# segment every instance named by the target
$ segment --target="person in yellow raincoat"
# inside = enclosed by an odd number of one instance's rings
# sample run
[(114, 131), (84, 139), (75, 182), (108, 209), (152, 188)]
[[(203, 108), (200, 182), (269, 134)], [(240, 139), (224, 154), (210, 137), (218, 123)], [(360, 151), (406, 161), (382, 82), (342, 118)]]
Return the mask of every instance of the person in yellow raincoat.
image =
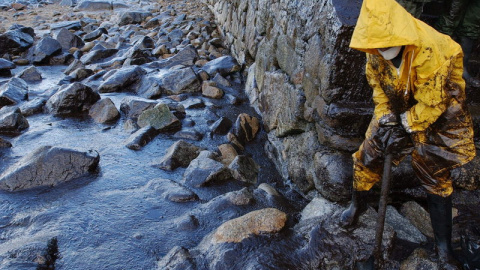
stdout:
[(451, 195), (453, 191), (450, 171), (472, 160), (475, 155), (472, 120), (465, 104), (465, 83), (462, 77), (463, 67), (463, 55), (461, 47), (448, 36), (438, 32), (423, 22), (414, 18), (394, 0), (364, 0), (358, 20), (349, 47), (365, 52), (367, 57), (366, 77), (373, 90), (374, 114), (362, 144), (357, 152), (353, 154), (354, 166), (353, 192), (351, 205), (341, 214), (341, 226), (351, 226), (366, 206), (365, 201), (366, 192), (382, 178), (384, 152), (394, 153), (394, 164), (397, 165), (405, 155), (411, 153), (413, 170), (428, 194), (429, 211), (433, 226), (437, 253), (441, 263), (448, 266), (456, 264), (451, 247), (452, 214), (451, 210), (452, 204)]

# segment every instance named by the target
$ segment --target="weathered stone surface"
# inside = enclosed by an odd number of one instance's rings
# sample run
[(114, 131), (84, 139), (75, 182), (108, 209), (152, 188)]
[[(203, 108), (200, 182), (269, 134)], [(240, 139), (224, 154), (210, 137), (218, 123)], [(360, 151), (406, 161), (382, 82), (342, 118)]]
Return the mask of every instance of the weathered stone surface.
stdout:
[(191, 186), (200, 187), (209, 184), (213, 182), (219, 182), (224, 181), (231, 178), (231, 174), (227, 167), (226, 167), (221, 163), (213, 159), (212, 158), (212, 153), (208, 151), (202, 151), (195, 159), (191, 161), (189, 165), (184, 174), (184, 180), (186, 184)]
[(232, 132), (241, 143), (244, 144), (247, 142), (251, 141), (254, 139), (260, 128), (259, 124), (259, 120), (257, 118), (244, 113), (241, 113), (237, 118), (234, 124), (233, 128), (233, 132)]
[(207, 97), (215, 99), (219, 99), (223, 97), (224, 93), (223, 90), (217, 87), (216, 88), (216, 83), (211, 81), (204, 81), (202, 84), (202, 95)]
[(219, 73), (223, 76), (227, 75), (240, 70), (240, 66), (235, 59), (231, 56), (223, 56), (209, 62), (201, 68), (205, 71), (211, 76), (213, 77), (215, 74)]
[(414, 201), (410, 201), (403, 204), (401, 208), (401, 214), (405, 217), (421, 232), (425, 235), (433, 239), (434, 237), (429, 214), (424, 208)]
[(78, 68), (75, 70), (67, 76), (71, 77), (73, 82), (76, 81), (81, 81), (93, 75), (94, 75), (94, 71), (90, 69), (86, 68)]
[(128, 12), (124, 12), (120, 17), (119, 24), (120, 26), (130, 24), (139, 24), (143, 22), (146, 18), (152, 15), (153, 14), (149, 12), (137, 11), (126, 11)]
[(200, 84), (198, 80), (194, 71), (190, 68), (184, 68), (182, 69), (178, 69), (168, 70), (167, 72), (158, 74), (150, 74), (143, 80), (138, 89), (137, 92), (140, 96), (147, 98), (157, 98), (163, 95), (177, 95), (183, 93), (191, 93), (200, 91)]
[(221, 162), (225, 165), (227, 166), (231, 164), (231, 163), (238, 155), (238, 154), (234, 147), (230, 144), (221, 144), (223, 145), (219, 145), (218, 148), (221, 154)]
[(4, 76), (7, 77), (8, 77), (12, 75), (10, 70), (16, 68), (16, 66), (14, 63), (2, 58), (0, 58), (0, 77)]
[(120, 114), (115, 105), (111, 100), (110, 98), (104, 98), (99, 101), (93, 105), (90, 109), (89, 114), (96, 122), (101, 123), (107, 123), (117, 121), (120, 116)]
[(427, 242), (427, 238), (414, 226), (404, 217), (398, 213), (398, 212), (393, 206), (389, 205), (387, 207), (386, 217), (385, 221), (394, 229), (398, 238), (407, 241), (419, 244)]
[(133, 150), (139, 150), (144, 146), (153, 140), (158, 134), (158, 132), (154, 127), (150, 126), (146, 126), (133, 133), (125, 142), (125, 146), (130, 149)]
[(18, 75), (18, 77), (26, 81), (40, 81), (42, 80), (42, 76), (41, 74), (36, 67), (32, 66), (28, 68), (27, 68)]
[(20, 28), (13, 30), (8, 31), (0, 35), (0, 55), (7, 53), (17, 53), (24, 52), (34, 44), (34, 36), (35, 36), (33, 28), (27, 27), (20, 27)]
[(198, 57), (198, 55), (197, 51), (193, 46), (189, 45), (184, 48), (174, 55), (168, 58), (159, 61), (155, 61), (145, 65), (147, 66), (145, 67), (152, 68), (162, 69), (166, 69), (179, 65), (188, 66), (192, 66)]
[(232, 126), (232, 121), (229, 119), (225, 117), (221, 117), (221, 118), (214, 122), (210, 127), (211, 132), (214, 134), (224, 135), (228, 133), (228, 132)]
[(159, 131), (163, 131), (175, 129), (181, 126), (181, 124), (177, 117), (174, 116), (167, 105), (163, 103), (158, 103), (154, 108), (148, 109), (144, 111), (139, 115), (137, 123), (140, 127), (151, 126)]
[(72, 48), (82, 48), (85, 44), (82, 39), (78, 36), (72, 33), (67, 29), (66, 28), (62, 28), (57, 34), (54, 38), (59, 42), (61, 46), (64, 50), (68, 50)]
[(19, 108), (20, 108), (22, 115), (27, 116), (25, 117), (30, 116), (35, 114), (42, 113), (47, 100), (46, 98), (40, 97), (39, 97), (34, 98), (34, 99), (22, 104)]
[(162, 157), (160, 161), (155, 163), (154, 166), (158, 167), (165, 170), (173, 170), (179, 167), (188, 167), (191, 161), (197, 157), (200, 152), (200, 148), (194, 145), (189, 143), (182, 140), (179, 140), (167, 149), (167, 153)]
[(112, 3), (111, 2), (103, 1), (83, 1), (75, 8), (78, 10), (86, 10), (90, 11), (105, 10), (109, 10), (113, 9)]
[(468, 190), (478, 190), (480, 187), (480, 179), (476, 176), (480, 174), (480, 159), (479, 154), (470, 162), (452, 171), (452, 178), (454, 179), (453, 183), (455, 187), (457, 187)]
[(80, 59), (81, 62), (85, 64), (91, 64), (107, 58), (112, 56), (118, 52), (118, 50), (116, 49), (99, 48), (97, 49), (92, 50), (87, 54), (83, 55)]
[(146, 184), (145, 189), (154, 191), (162, 197), (173, 202), (179, 202), (177, 203), (183, 202), (194, 201), (198, 200), (198, 195), (197, 195), (186, 187), (178, 183), (168, 179), (163, 179), (159, 178), (151, 180)]
[(104, 27), (100, 27), (95, 30), (85, 35), (83, 38), (85, 41), (90, 42), (98, 38), (104, 34), (106, 34), (109, 32)]
[(70, 30), (80, 30), (82, 27), (80, 21), (61, 21), (63, 22), (54, 23), (50, 25), (50, 29), (53, 30), (63, 29)]
[(268, 208), (251, 212), (243, 216), (226, 222), (219, 227), (214, 233), (212, 241), (216, 243), (238, 243), (245, 239), (254, 235), (279, 232), (284, 227), (287, 220), (287, 215), (283, 212), (274, 208)]
[(76, 82), (63, 88), (59, 89), (59, 91), (49, 98), (46, 104), (47, 111), (52, 114), (57, 115), (66, 115), (64, 116), (86, 113), (91, 107), (94, 104), (100, 99), (100, 95), (92, 90), (89, 86)]
[(193, 270), (197, 269), (193, 260), (190, 255), (188, 250), (182, 247), (176, 246), (169, 251), (158, 263), (157, 268), (159, 270), (165, 269), (176, 270)]
[(106, 79), (99, 87), (99, 92), (104, 93), (117, 92), (129, 90), (129, 87), (138, 82), (139, 82), (146, 73), (144, 69), (138, 66), (132, 66), (134, 67), (129, 67), (121, 69), (116, 72), (111, 76)]
[(20, 103), (28, 97), (28, 86), (24, 80), (17, 78), (12, 78), (6, 83), (0, 86), (0, 109), (4, 106), (12, 105), (16, 105)]
[(20, 109), (17, 107), (4, 107), (0, 109), (0, 133), (4, 134), (8, 134), (15, 135), (28, 128), (29, 124), (27, 120), (21, 113)]
[(151, 108), (156, 107), (154, 106), (158, 104), (158, 102), (150, 100), (137, 97), (133, 97), (129, 96), (130, 97), (125, 97), (121, 102), (120, 109), (126, 116), (126, 117), (130, 119), (137, 120), (138, 116), (144, 111)]
[(237, 155), (228, 167), (231, 171), (233, 176), (236, 180), (251, 184), (256, 184), (258, 179), (259, 167), (254, 160), (250, 157), (243, 155)]
[(8, 141), (2, 138), (0, 138), (0, 148), (8, 148), (12, 147), (12, 144)]
[(289, 83), (286, 74), (279, 72), (265, 72), (264, 86), (259, 96), (260, 109), (263, 113), (263, 120), (268, 131), (276, 129), (275, 134), (279, 137), (283, 137), (288, 135), (301, 133), (305, 130), (306, 124), (303, 120), (303, 103), (306, 102), (302, 92)]
[(421, 270), (436, 270), (440, 269), (437, 264), (430, 259), (430, 256), (427, 251), (421, 248), (417, 248), (419, 249), (415, 249), (413, 253), (404, 261), (402, 263), (400, 267), (400, 270), (408, 270), (412, 269)]
[(49, 63), (50, 58), (55, 55), (60, 53), (62, 51), (62, 47), (60, 43), (56, 40), (52, 38), (48, 37), (45, 37), (38, 42), (33, 49), (33, 63), (37, 65), (40, 65)]
[(326, 198), (333, 201), (339, 201), (348, 200), (351, 196), (350, 192), (353, 179), (353, 162), (351, 156), (351, 154), (338, 152), (337, 153), (323, 152), (316, 152), (314, 158), (314, 173), (313, 178), (316, 189)]
[(185, 130), (181, 130), (175, 133), (174, 136), (175, 139), (180, 139), (197, 141), (201, 141), (203, 137), (203, 134), (194, 129), (187, 129)]
[(93, 171), (97, 168), (100, 158), (99, 154), (95, 151), (81, 152), (76, 150), (49, 146), (43, 146), (27, 155), (0, 175), (0, 188), (4, 190), (13, 191), (18, 191), (43, 186), (47, 187), (51, 186), (55, 186), (61, 183), (67, 182), (86, 175)]

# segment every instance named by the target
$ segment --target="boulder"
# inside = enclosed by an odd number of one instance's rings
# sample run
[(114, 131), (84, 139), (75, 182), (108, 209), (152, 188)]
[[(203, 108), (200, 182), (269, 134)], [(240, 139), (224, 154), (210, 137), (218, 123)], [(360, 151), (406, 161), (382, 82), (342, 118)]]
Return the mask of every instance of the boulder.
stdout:
[(68, 77), (70, 77), (72, 82), (79, 81), (81, 81), (95, 74), (93, 70), (86, 68), (78, 68), (72, 72), (69, 75), (68, 73)]
[(283, 229), (287, 220), (287, 215), (283, 212), (274, 208), (267, 208), (265, 209), (257, 210), (235, 219), (228, 221), (223, 224), (214, 232), (212, 240), (215, 244), (226, 243), (240, 243), (245, 239), (252, 236), (262, 234), (269, 234), (276, 233)]
[(239, 71), (242, 68), (232, 56), (223, 56), (209, 62), (202, 67), (202, 70), (206, 71), (212, 77), (219, 73), (223, 76)]
[(125, 146), (130, 149), (133, 150), (139, 150), (153, 140), (158, 134), (158, 132), (154, 127), (150, 126), (146, 126), (133, 133), (125, 142)]
[(107, 1), (83, 1), (74, 9), (79, 10), (91, 11), (106, 10), (112, 10), (113, 8), (112, 3)]
[(228, 167), (231, 171), (233, 178), (239, 181), (251, 184), (256, 184), (258, 179), (258, 175), (260, 167), (252, 158), (244, 155), (238, 155), (229, 165)]
[(55, 30), (63, 29), (70, 30), (80, 30), (82, 27), (82, 25), (80, 21), (64, 21), (60, 22), (54, 23), (50, 25), (50, 30), (54, 31)]
[(398, 213), (398, 212), (393, 206), (389, 205), (387, 207), (386, 217), (385, 221), (394, 229), (398, 238), (407, 241), (418, 244), (422, 244), (427, 242), (427, 238), (407, 219)]
[(0, 149), (3, 148), (8, 148), (12, 147), (12, 144), (8, 141), (2, 138), (0, 138)]
[(195, 159), (191, 161), (184, 174), (184, 180), (186, 184), (191, 186), (200, 187), (209, 184), (213, 182), (219, 182), (224, 181), (231, 178), (231, 174), (227, 167), (226, 167), (221, 163), (213, 159), (213, 153), (206, 151), (202, 151)]
[(42, 97), (37, 97), (27, 102), (22, 104), (19, 108), (20, 108), (21, 112), (25, 117), (40, 113), (42, 113), (47, 100), (46, 98)]
[(88, 53), (84, 55), (80, 58), (80, 61), (86, 65), (91, 64), (110, 57), (114, 55), (118, 52), (118, 49), (108, 49), (104, 47), (100, 46), (96, 48), (98, 49), (93, 49)]
[(144, 111), (139, 115), (137, 123), (140, 127), (151, 126), (159, 131), (166, 131), (176, 129), (180, 127), (181, 123), (176, 116), (174, 116), (167, 105), (163, 103), (158, 103), (154, 108), (148, 109)]
[(238, 116), (233, 127), (232, 133), (235, 135), (238, 140), (238, 141), (244, 145), (245, 143), (253, 140), (258, 132), (260, 128), (259, 124), (259, 120), (255, 117), (249, 115), (245, 113), (243, 113), (239, 115)]
[(204, 81), (202, 84), (202, 94), (203, 96), (215, 99), (219, 99), (223, 97), (224, 94), (223, 90), (217, 87), (216, 88), (216, 83), (212, 81)]
[(145, 49), (138, 45), (135, 45), (130, 48), (123, 56), (123, 58), (127, 58), (126, 59), (124, 63), (124, 66), (131, 65), (142, 65), (146, 63), (150, 62), (154, 59), (155, 59), (152, 55), (149, 49)]
[(120, 109), (126, 116), (129, 119), (137, 120), (140, 114), (144, 111), (151, 108), (156, 107), (154, 106), (158, 104), (158, 102), (151, 100), (141, 98), (137, 97), (132, 97), (128, 96), (130, 97), (125, 97), (121, 102)]
[(129, 24), (140, 24), (148, 17), (152, 15), (153, 14), (149, 12), (137, 11), (127, 11), (120, 15), (120, 19), (118, 24), (121, 26)]
[(138, 82), (139, 82), (146, 73), (144, 69), (138, 66), (134, 66), (132, 67), (122, 68), (109, 77), (100, 85), (98, 89), (100, 93), (106, 93), (124, 91), (129, 89), (129, 87)]
[(0, 133), (3, 134), (17, 135), (30, 126), (26, 118), (22, 114), (18, 107), (4, 107), (0, 109)]
[(29, 49), (34, 43), (34, 36), (35, 36), (33, 28), (27, 27), (19, 27), (15, 29), (8, 31), (0, 35), (0, 55), (7, 53), (11, 53), (15, 54), (23, 52)]
[(218, 148), (221, 154), (221, 162), (225, 165), (227, 166), (231, 164), (231, 163), (238, 155), (238, 154), (234, 147), (230, 144), (221, 144), (223, 145), (219, 145)]
[(53, 96), (49, 98), (46, 104), (47, 111), (52, 114), (56, 115), (69, 116), (73, 116), (85, 113), (100, 99), (100, 95), (92, 90), (89, 86), (76, 82), (72, 84), (62, 88), (57, 91)]
[(195, 262), (189, 253), (188, 249), (178, 246), (176, 246), (169, 251), (158, 263), (157, 268), (159, 270), (167, 269), (174, 270), (196, 270), (197, 268)]
[(216, 121), (209, 127), (210, 131), (214, 134), (224, 135), (228, 133), (228, 132), (232, 126), (232, 121), (229, 119), (225, 117), (222, 117)]
[(153, 166), (158, 167), (164, 170), (170, 170), (168, 171), (174, 170), (179, 167), (188, 167), (191, 161), (197, 157), (200, 152), (200, 148), (192, 144), (186, 142), (182, 140), (179, 140), (167, 149), (167, 153), (157, 162)]
[(187, 66), (193, 66), (196, 60), (199, 56), (197, 50), (193, 46), (189, 45), (182, 49), (174, 55), (168, 58), (164, 59), (160, 61), (155, 61), (145, 65), (149, 68), (163, 69), (167, 69), (176, 66), (180, 65)]
[(163, 179), (160, 178), (151, 180), (146, 184), (145, 189), (149, 191), (150, 190), (154, 191), (162, 197), (170, 201), (175, 202), (185, 202), (194, 201), (198, 200), (198, 195), (197, 195), (186, 187), (178, 183), (168, 179)]
[(194, 71), (190, 68), (184, 68), (182, 69), (177, 69), (169, 70), (164, 73), (157, 74), (153, 73), (148, 75), (145, 79), (143, 79), (139, 87), (138, 86), (137, 94), (143, 97), (148, 98), (157, 98), (163, 95), (177, 95), (183, 93), (189, 93), (198, 92), (200, 89), (200, 84), (196, 75)]
[(28, 87), (27, 83), (23, 80), (19, 78), (12, 78), (6, 83), (0, 86), (0, 109), (4, 106), (12, 105), (16, 105), (20, 103), (28, 98)]
[(316, 189), (326, 198), (332, 201), (336, 201), (336, 202), (348, 200), (352, 197), (350, 192), (353, 176), (353, 162), (350, 153), (334, 152), (335, 153), (327, 152), (318, 152), (314, 154), (313, 166), (314, 164), (314, 172), (313, 179)]
[(182, 103), (186, 109), (200, 109), (205, 107), (206, 106), (204, 102), (201, 98), (188, 98), (188, 99), (182, 102)]
[(100, 100), (96, 103), (90, 108), (89, 114), (96, 122), (101, 123), (110, 123), (115, 121), (119, 119), (120, 115), (120, 114), (115, 105), (111, 100), (110, 98), (105, 98)]
[(417, 229), (425, 235), (433, 239), (434, 237), (433, 230), (431, 225), (430, 216), (428, 212), (420, 205), (414, 201), (409, 201), (404, 203), (401, 207), (400, 211), (402, 215), (408, 219)]
[(85, 44), (82, 39), (78, 36), (74, 34), (67, 29), (63, 28), (56, 34), (55, 38), (60, 44), (64, 51), (65, 50), (69, 50), (72, 48), (82, 48)]
[(92, 150), (85, 152), (64, 148), (48, 146), (42, 146), (24, 157), (5, 171), (0, 177), (0, 189), (11, 191), (17, 191), (29, 189), (37, 187), (49, 187), (73, 180), (86, 175), (96, 170), (98, 166), (100, 158), (99, 154)]
[(203, 136), (203, 134), (194, 129), (188, 129), (184, 130), (181, 130), (175, 133), (174, 136), (175, 139), (180, 139), (189, 140), (198, 141), (202, 140)]
[(84, 40), (88, 42), (95, 40), (104, 34), (108, 34), (108, 30), (103, 27), (100, 27), (95, 30), (87, 34), (83, 37)]
[(2, 58), (0, 58), (0, 77), (9, 77), (12, 75), (11, 70), (16, 68), (16, 66), (14, 63)]
[(26, 81), (33, 82), (40, 81), (43, 79), (41, 74), (38, 69), (34, 66), (30, 66), (32, 67), (29, 67), (24, 70), (19, 74), (16, 76)]
[(33, 49), (33, 57), (32, 62), (37, 65), (41, 65), (50, 63), (49, 62), (51, 57), (55, 55), (60, 53), (62, 51), (62, 47), (60, 43), (56, 40), (52, 38), (48, 37), (45, 37), (38, 42)]

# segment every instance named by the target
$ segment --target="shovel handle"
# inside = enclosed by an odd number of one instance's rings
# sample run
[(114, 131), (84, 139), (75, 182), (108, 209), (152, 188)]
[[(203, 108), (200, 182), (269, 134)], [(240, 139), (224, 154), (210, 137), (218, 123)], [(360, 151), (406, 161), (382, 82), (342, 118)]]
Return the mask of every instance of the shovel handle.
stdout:
[(377, 264), (383, 264), (382, 247), (382, 242), (384, 227), (386, 212), (387, 201), (388, 197), (391, 180), (392, 154), (386, 154), (384, 161), (384, 167), (383, 171), (382, 180), (381, 193), (379, 203), (377, 220), (376, 229), (375, 240), (375, 244), (373, 253)]

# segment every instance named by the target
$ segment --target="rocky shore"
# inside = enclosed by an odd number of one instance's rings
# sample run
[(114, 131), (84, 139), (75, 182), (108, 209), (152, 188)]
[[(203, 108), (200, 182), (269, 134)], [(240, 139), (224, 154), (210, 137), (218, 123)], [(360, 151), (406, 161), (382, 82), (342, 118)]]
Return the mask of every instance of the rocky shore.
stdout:
[[(44, 253), (48, 240), (58, 239), (59, 258), (54, 269), (350, 269), (359, 261), (367, 259), (372, 253), (376, 214), (373, 206), (361, 217), (357, 227), (346, 230), (338, 226), (337, 219), (344, 206), (319, 195), (307, 198), (292, 185), (283, 179), (266, 153), (267, 125), (251, 106), (245, 91), (248, 68), (234, 57), (209, 8), (199, 1), (63, 1), (0, 1), (0, 269), (35, 269), (48, 261)], [(429, 218), (422, 201), (394, 200), (388, 208), (384, 238), (385, 258), (390, 269), (439, 269), (432, 259), (432, 235)], [(459, 250), (462, 235), (473, 236), (468, 243), (476, 243), (473, 221), (480, 198), (475, 191), (457, 191), (455, 204), (457, 213), (454, 242)], [(317, 156), (326, 165), (335, 156)], [(338, 173), (331, 170), (326, 166), (326, 174)]]

